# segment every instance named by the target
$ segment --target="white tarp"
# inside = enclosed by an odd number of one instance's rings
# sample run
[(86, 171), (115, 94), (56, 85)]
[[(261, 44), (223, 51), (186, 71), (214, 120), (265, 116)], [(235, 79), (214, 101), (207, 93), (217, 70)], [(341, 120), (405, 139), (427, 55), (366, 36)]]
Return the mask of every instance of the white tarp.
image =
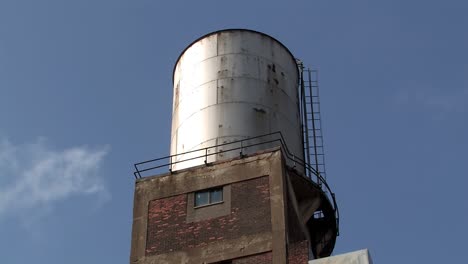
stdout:
[(364, 249), (362, 250), (356, 251), (344, 254), (319, 259), (315, 260), (309, 261), (309, 264), (371, 264), (373, 263), (369, 253), (368, 249)]

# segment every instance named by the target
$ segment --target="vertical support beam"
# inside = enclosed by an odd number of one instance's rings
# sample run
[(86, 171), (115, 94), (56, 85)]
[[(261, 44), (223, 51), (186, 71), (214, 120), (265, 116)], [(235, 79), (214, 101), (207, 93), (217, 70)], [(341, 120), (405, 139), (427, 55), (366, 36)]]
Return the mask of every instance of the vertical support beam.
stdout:
[(136, 263), (143, 259), (145, 255), (147, 235), (148, 204), (145, 196), (141, 189), (139, 189), (137, 184), (135, 189), (133, 215), (131, 252), (130, 257), (130, 263)]
[(270, 168), (271, 173), (269, 178), (270, 182), (271, 212), (272, 236), (273, 238), (272, 244), (273, 264), (282, 264), (287, 263), (287, 242), (286, 225), (287, 227), (286, 218), (286, 209), (285, 204), (286, 190), (285, 177), (286, 173), (284, 160), (281, 152), (274, 152), (275, 158), (271, 159)]

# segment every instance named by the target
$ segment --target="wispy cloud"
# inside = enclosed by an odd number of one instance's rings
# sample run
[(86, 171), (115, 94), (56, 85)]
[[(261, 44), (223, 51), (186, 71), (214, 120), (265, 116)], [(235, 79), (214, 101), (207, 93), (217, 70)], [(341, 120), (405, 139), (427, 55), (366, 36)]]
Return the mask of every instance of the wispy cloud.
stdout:
[(437, 116), (442, 116), (451, 113), (463, 113), (468, 111), (468, 88), (446, 91), (443, 93), (429, 87), (413, 86), (409, 88), (398, 90), (395, 99), (396, 104), (400, 106), (406, 106), (420, 108), (435, 111)]
[(29, 209), (39, 209), (50, 210), (56, 202), (62, 201), (74, 196), (84, 196), (95, 195), (101, 198), (110, 198), (102, 177), (98, 174), (99, 168), (105, 156), (108, 152), (108, 147), (90, 148), (86, 146), (82, 146), (59, 150), (48, 147), (44, 139), (40, 139), (33, 143), (15, 145), (3, 137), (0, 141), (0, 217), (10, 213), (15, 213)]

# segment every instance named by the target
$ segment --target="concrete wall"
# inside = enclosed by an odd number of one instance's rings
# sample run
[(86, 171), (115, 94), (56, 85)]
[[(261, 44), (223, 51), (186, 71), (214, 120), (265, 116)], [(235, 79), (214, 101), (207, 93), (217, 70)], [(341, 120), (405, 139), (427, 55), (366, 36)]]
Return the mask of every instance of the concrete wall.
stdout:
[[(145, 178), (136, 182), (135, 193), (131, 256), (130, 263), (154, 264), (175, 263), (215, 263), (225, 260), (232, 260), (232, 263), (267, 263), (282, 264), (287, 263), (306, 264), (308, 259), (308, 243), (300, 227), (288, 234), (288, 230), (293, 229), (294, 224), (300, 224), (297, 207), (289, 208), (288, 204), (294, 204), (294, 197), (288, 199), (288, 185), (286, 169), (280, 149), (274, 149), (245, 158), (219, 162), (206, 166), (202, 166), (179, 171), (174, 173)], [(193, 209), (193, 192), (219, 186), (223, 186), (225, 196), (223, 203)]]

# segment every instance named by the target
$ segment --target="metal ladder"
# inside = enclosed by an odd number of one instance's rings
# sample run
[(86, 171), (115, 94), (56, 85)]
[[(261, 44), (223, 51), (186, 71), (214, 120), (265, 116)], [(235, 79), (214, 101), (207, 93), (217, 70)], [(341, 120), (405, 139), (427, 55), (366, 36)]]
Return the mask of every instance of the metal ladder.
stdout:
[[(318, 75), (318, 70), (312, 70), (309, 68), (305, 68), (300, 64), (301, 76), (301, 88), (303, 125), (304, 147), (306, 162), (311, 165), (326, 181), (325, 155), (322, 129), (319, 94)], [(322, 184), (317, 178), (317, 182), (320, 186)]]

